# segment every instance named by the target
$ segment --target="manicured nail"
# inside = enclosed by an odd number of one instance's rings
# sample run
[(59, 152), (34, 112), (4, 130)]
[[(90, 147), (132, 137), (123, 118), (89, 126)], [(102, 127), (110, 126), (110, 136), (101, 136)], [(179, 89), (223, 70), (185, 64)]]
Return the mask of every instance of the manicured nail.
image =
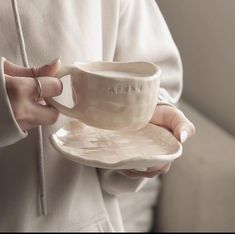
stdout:
[(50, 66), (56, 64), (57, 61), (61, 59), (61, 57), (57, 57), (56, 59), (47, 64), (47, 66)]
[(184, 130), (184, 132), (183, 130), (180, 134), (180, 139), (181, 143), (183, 143), (187, 140), (188, 136), (188, 132)]

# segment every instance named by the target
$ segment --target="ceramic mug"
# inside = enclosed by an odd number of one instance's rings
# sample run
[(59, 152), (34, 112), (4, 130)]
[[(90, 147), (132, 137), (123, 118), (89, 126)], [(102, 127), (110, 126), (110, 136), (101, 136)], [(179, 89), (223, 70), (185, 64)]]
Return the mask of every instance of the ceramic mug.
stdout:
[(52, 98), (47, 98), (46, 101), (49, 105), (53, 106), (61, 113), (67, 116), (78, 119), (88, 125), (99, 128), (114, 130), (136, 130), (142, 128), (150, 121), (157, 104), (160, 85), (160, 77), (161, 71), (159, 66), (149, 62), (91, 62), (87, 63), (75, 63), (71, 66), (63, 66), (57, 76), (61, 78), (70, 74), (73, 93), (74, 106), (70, 108), (59, 103)]

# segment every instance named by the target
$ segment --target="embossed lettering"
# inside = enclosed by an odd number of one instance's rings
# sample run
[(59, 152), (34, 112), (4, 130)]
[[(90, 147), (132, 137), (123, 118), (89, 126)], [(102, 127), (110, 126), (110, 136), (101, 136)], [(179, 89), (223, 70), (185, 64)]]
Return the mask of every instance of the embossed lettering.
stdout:
[(114, 87), (110, 87), (112, 88), (109, 88), (108, 92), (111, 93), (115, 93), (115, 91)]
[(122, 94), (129, 93), (138, 93), (143, 91), (143, 87), (140, 83), (139, 85), (131, 85), (123, 86), (119, 85), (111, 87), (108, 90), (108, 92), (114, 94), (119, 94), (124, 93)]

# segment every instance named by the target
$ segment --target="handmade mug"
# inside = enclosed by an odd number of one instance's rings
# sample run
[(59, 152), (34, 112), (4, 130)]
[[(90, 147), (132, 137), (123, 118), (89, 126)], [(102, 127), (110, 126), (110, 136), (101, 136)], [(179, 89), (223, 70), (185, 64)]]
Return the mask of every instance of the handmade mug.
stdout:
[(137, 130), (143, 127), (150, 121), (157, 104), (160, 85), (160, 79), (161, 71), (159, 66), (149, 62), (89, 62), (85, 63), (75, 63), (70, 66), (63, 66), (57, 76), (59, 79), (70, 74), (73, 93), (74, 106), (70, 108), (59, 103), (52, 98), (47, 98), (46, 101), (49, 105), (53, 106), (61, 113), (67, 116), (78, 119), (82, 122), (88, 125), (99, 128), (114, 130)]

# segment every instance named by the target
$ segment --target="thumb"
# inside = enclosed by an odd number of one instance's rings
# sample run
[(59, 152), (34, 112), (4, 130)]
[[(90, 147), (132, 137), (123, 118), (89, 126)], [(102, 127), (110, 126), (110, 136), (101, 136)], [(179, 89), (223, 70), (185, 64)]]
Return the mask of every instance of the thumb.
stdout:
[(39, 76), (55, 76), (58, 72), (59, 71), (61, 66), (61, 62), (60, 58), (58, 58), (56, 59), (51, 62), (50, 63), (38, 68), (37, 70), (36, 68), (36, 74), (34, 75)]
[(15, 64), (7, 60), (4, 61), (4, 73), (10, 76), (26, 77), (45, 76), (55, 76), (59, 70), (61, 65), (61, 62), (59, 57), (51, 62), (38, 68), (26, 68)]
[(195, 128), (193, 124), (183, 113), (183, 112), (175, 108), (165, 105), (159, 105), (155, 110), (155, 112), (151, 122), (157, 125), (164, 127), (172, 132), (177, 139), (182, 143), (184, 143), (187, 139), (188, 138), (192, 137), (195, 133)]
[(193, 124), (183, 113), (183, 112), (175, 108), (171, 108), (171, 113), (169, 113), (169, 117), (171, 129), (176, 138), (182, 143), (184, 143), (187, 139), (192, 137), (195, 133), (195, 128)]

